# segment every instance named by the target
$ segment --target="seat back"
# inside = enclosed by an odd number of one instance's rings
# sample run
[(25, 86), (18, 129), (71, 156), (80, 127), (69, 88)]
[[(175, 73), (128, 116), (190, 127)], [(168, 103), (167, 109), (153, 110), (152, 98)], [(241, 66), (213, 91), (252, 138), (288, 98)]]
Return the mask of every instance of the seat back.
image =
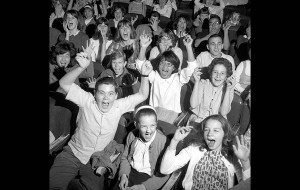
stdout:
[(243, 104), (243, 102), (241, 98), (238, 94), (234, 93), (234, 96), (231, 105), (231, 109), (229, 113), (227, 115), (227, 119), (231, 125), (234, 131), (237, 132), (237, 131), (239, 127), (239, 123), (242, 110)]

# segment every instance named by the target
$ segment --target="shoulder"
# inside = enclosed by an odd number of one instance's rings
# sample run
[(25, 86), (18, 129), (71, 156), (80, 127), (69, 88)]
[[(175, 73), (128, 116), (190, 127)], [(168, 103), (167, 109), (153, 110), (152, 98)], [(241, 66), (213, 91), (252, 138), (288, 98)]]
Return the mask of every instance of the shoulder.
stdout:
[(200, 53), (197, 57), (198, 58), (205, 58), (209, 56), (210, 54), (208, 51), (204, 51)]
[(231, 62), (234, 61), (232, 56), (230, 55), (229, 55), (222, 53), (222, 57), (226, 58), (227, 59)]

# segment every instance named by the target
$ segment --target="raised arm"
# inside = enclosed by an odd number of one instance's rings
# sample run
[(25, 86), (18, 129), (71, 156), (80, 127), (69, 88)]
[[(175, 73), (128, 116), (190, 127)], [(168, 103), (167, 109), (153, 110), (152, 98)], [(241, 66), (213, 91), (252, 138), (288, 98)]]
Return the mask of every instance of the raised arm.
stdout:
[(186, 47), (187, 52), (188, 56), (188, 58), (187, 63), (188, 63), (187, 67), (182, 69), (180, 72), (180, 82), (183, 84), (188, 82), (194, 71), (194, 70), (197, 66), (197, 62), (196, 62), (192, 48), (193, 39), (192, 39), (190, 35), (186, 35), (183, 41), (183, 42)]
[(107, 8), (105, 4), (104, 0), (101, 0), (102, 10), (101, 9), (102, 13), (102, 14), (98, 16), (101, 17), (106, 17), (107, 13)]
[(223, 49), (227, 51), (227, 49), (228, 51), (230, 46), (229, 33), (229, 29), (231, 26), (230, 22), (226, 21), (226, 24), (225, 22), (223, 26), (224, 34), (223, 45)]
[(195, 81), (195, 82), (192, 93), (190, 99), (190, 104), (191, 108), (196, 108), (200, 103), (200, 98), (202, 97), (199, 97), (199, 86), (201, 85), (199, 85), (201, 77), (202, 71), (201, 73), (201, 69), (197, 67), (197, 69), (196, 67), (193, 74)]
[(78, 67), (71, 71), (65, 74), (59, 81), (60, 87), (67, 93), (68, 93), (72, 85), (80, 74), (87, 68), (92, 61), (91, 59), (92, 45), (91, 43), (86, 49), (83, 48), (84, 51), (83, 52), (77, 53), (76, 58), (75, 58), (79, 64), (79, 67)]
[(182, 167), (189, 161), (191, 157), (188, 150), (190, 147), (184, 149), (180, 151), (178, 155), (175, 155), (176, 151), (176, 148), (179, 142), (185, 138), (190, 132), (192, 130), (192, 126), (184, 126), (186, 127), (181, 127), (177, 128), (171, 141), (169, 146), (166, 150), (162, 159), (160, 170), (162, 174), (170, 174), (176, 170)]
[(224, 97), (223, 101), (220, 107), (219, 111), (221, 115), (225, 116), (230, 112), (232, 99), (233, 99), (234, 87), (236, 84), (235, 78), (233, 75), (231, 76), (226, 80), (227, 86)]
[(68, 6), (67, 5), (67, 10), (71, 10), (72, 9), (73, 1), (74, 0), (70, 0)]
[(142, 66), (141, 71), (141, 84), (139, 90), (139, 92), (132, 95), (131, 95), (135, 101), (133, 105), (134, 107), (140, 103), (144, 101), (148, 98), (149, 94), (149, 82), (148, 77), (150, 73), (153, 69), (153, 68), (150, 62), (149, 61), (145, 61)]

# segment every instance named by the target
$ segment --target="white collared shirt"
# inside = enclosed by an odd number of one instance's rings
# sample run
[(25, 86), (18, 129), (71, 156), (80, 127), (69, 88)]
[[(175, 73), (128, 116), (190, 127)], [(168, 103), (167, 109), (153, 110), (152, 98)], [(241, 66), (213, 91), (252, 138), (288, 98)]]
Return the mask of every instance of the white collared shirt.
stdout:
[[(200, 68), (209, 66), (214, 58), (215, 57), (212, 57), (211, 53), (207, 51), (203, 51), (205, 52), (202, 52), (198, 55), (196, 59), (197, 61), (197, 63)], [(225, 54), (221, 52), (221, 57), (224, 58), (225, 58), (231, 62), (232, 66), (232, 70), (233, 72), (235, 71), (235, 67), (234, 58), (233, 60), (232, 56)]]
[(89, 25), (88, 24), (93, 18), (92, 16), (90, 19), (86, 19), (85, 21), (85, 25)]
[(144, 173), (146, 173), (151, 176), (151, 167), (149, 159), (149, 148), (154, 139), (156, 135), (156, 131), (155, 131), (153, 136), (149, 142), (145, 142), (140, 138), (136, 141), (134, 155), (133, 153), (133, 158), (130, 164), (131, 164), (131, 166), (139, 172)]
[[(195, 68), (197, 67), (197, 63), (196, 60), (192, 62), (186, 61), (188, 62), (188, 66), (187, 67), (182, 69), (180, 73), (174, 73), (167, 79), (162, 79), (158, 71), (151, 71), (149, 75), (149, 81), (152, 85), (151, 84), (150, 95), (150, 99), (149, 104), (154, 107), (160, 107), (180, 113), (182, 112), (180, 103), (181, 87), (190, 80)], [(136, 59), (136, 66), (139, 71), (141, 70), (141, 66), (145, 62), (138, 59)]]

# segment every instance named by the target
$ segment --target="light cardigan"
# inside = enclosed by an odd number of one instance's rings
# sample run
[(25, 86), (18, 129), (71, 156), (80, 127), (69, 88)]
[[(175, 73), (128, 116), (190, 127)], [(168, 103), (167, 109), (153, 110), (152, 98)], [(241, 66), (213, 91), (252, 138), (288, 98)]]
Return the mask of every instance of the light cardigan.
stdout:
[[(202, 151), (199, 150), (199, 146), (193, 145), (191, 145), (181, 150), (178, 155), (175, 155), (176, 151), (177, 150), (172, 150), (168, 147), (164, 155), (162, 160), (160, 169), (162, 174), (169, 174), (178, 169), (183, 167), (184, 166), (189, 162), (189, 164), (184, 178), (182, 182), (182, 185), (185, 190), (189, 190), (192, 188), (193, 182), (193, 175), (195, 166), (207, 150), (205, 149)], [(245, 180), (250, 177), (250, 172), (251, 168), (248, 169), (242, 172), (242, 168), (240, 162), (236, 162), (233, 164), (228, 161), (223, 155), (222, 158), (221, 158), (228, 170), (228, 188), (230, 188), (234, 186), (234, 173), (236, 173), (237, 178), (240, 183), (241, 180)]]
[[(201, 79), (198, 85), (199, 85), (198, 89), (200, 90), (197, 93), (201, 103), (191, 110), (197, 117), (195, 121), (199, 123), (208, 116), (219, 113), (219, 109), (221, 105), (221, 102), (223, 85), (221, 86), (215, 91), (213, 86), (209, 79)], [(231, 108), (231, 103), (233, 99), (234, 94), (234, 90), (232, 89), (229, 94), (230, 110)], [(226, 114), (222, 116), (226, 118)]]
[[(150, 95), (150, 99), (149, 104), (154, 107), (160, 107), (180, 113), (182, 112), (180, 103), (181, 87), (186, 83), (188, 83), (194, 71), (194, 70), (197, 66), (196, 60), (192, 62), (188, 62), (188, 66), (186, 68), (182, 69), (180, 73), (174, 73), (169, 77), (171, 78), (165, 79), (161, 78), (161, 77), (158, 71), (151, 71), (149, 75), (149, 81), (152, 85), (151, 84)], [(141, 71), (141, 67), (144, 62), (138, 59), (136, 59), (136, 66), (138, 71)]]

